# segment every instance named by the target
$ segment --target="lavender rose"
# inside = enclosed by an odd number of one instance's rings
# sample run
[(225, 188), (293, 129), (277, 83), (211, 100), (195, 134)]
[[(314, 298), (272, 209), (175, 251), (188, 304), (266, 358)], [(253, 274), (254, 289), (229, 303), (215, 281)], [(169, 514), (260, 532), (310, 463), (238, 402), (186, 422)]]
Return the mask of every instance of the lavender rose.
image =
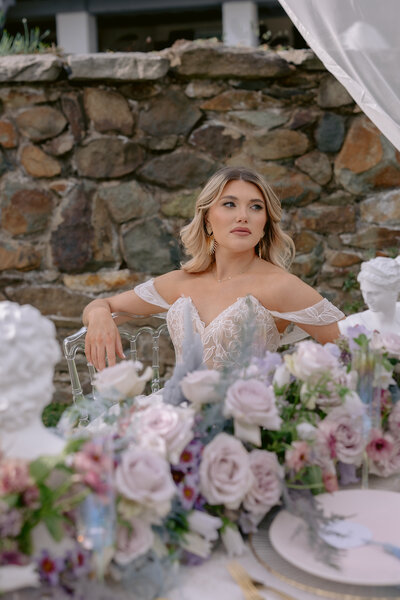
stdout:
[(254, 477), (252, 486), (246, 495), (243, 501), (243, 507), (248, 511), (252, 513), (265, 515), (274, 505), (278, 504), (282, 490), (281, 481), (283, 477), (283, 470), (278, 461), (275, 453), (270, 452), (263, 450), (254, 450), (249, 454), (250, 462), (250, 467)]
[(278, 430), (281, 424), (281, 419), (278, 412), (274, 391), (272, 386), (267, 386), (263, 383), (255, 379), (242, 380), (240, 379), (228, 388), (225, 400), (224, 411), (224, 416), (232, 416), (240, 422), (252, 425), (257, 425), (272, 430)]
[(221, 400), (220, 396), (216, 389), (217, 386), (220, 380), (220, 373), (219, 371), (208, 369), (210, 370), (200, 370), (192, 372), (185, 376), (180, 383), (182, 391), (186, 399), (198, 406), (207, 403), (212, 403)]
[(239, 440), (225, 433), (220, 433), (204, 448), (200, 470), (200, 488), (203, 495), (210, 504), (222, 504), (229, 508), (234, 509), (238, 508), (241, 502), (253, 484), (253, 476), (250, 466), (249, 455)]
[(149, 450), (134, 446), (127, 449), (121, 456), (121, 462), (116, 469), (115, 480), (116, 486), (118, 490), (124, 497), (137, 503), (145, 508), (153, 509), (156, 514), (163, 516), (168, 512), (171, 499), (176, 492), (176, 489), (171, 476), (169, 464), (159, 455)]
[(154, 537), (151, 527), (147, 522), (139, 518), (132, 518), (129, 523), (129, 527), (123, 526), (118, 527), (116, 539), (116, 551), (113, 557), (117, 563), (124, 566), (128, 564), (140, 556), (146, 553), (153, 545)]
[(326, 434), (326, 438), (331, 450), (331, 457), (336, 458), (344, 463), (360, 465), (365, 445), (363, 433), (363, 405), (355, 394), (350, 401), (346, 402), (343, 406), (334, 408), (325, 419), (318, 426), (319, 433)]
[(164, 440), (168, 457), (172, 464), (178, 463), (182, 451), (193, 437), (194, 413), (192, 409), (172, 406), (158, 402), (137, 413), (134, 423), (136, 440), (140, 446), (143, 439), (143, 445), (148, 446), (148, 442), (150, 438), (156, 436)]

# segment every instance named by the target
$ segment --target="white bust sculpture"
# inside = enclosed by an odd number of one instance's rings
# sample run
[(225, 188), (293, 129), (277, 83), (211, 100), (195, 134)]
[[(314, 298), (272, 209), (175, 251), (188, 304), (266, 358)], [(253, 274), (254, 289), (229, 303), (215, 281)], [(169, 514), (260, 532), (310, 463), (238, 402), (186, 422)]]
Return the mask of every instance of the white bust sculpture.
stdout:
[(0, 303), (0, 437), (1, 451), (7, 456), (32, 460), (43, 454), (58, 454), (64, 448), (64, 441), (46, 428), (41, 421), (42, 410), (52, 400), (54, 367), (61, 355), (56, 338), (54, 325), (35, 308), (29, 305), (21, 305), (6, 301)]
[(400, 290), (400, 260), (382, 257), (377, 257), (362, 264), (360, 273), (357, 277), (364, 300), (369, 310), (354, 314), (339, 322), (340, 332), (345, 333), (348, 327), (360, 324), (372, 331), (386, 332), (400, 334), (400, 304), (397, 300)]

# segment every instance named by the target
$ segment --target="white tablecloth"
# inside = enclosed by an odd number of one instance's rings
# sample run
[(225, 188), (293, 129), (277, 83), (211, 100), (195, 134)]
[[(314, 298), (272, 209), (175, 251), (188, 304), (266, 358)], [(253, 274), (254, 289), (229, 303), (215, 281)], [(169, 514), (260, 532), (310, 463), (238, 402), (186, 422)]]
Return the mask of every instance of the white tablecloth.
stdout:
[[(169, 600), (243, 600), (243, 594), (228, 572), (226, 566), (231, 560), (222, 548), (214, 552), (211, 559), (200, 566), (182, 567), (179, 572), (177, 586), (166, 595)], [(291, 595), (294, 600), (322, 600), (318, 596), (304, 592), (286, 584), (272, 575), (256, 560), (248, 546), (244, 555), (236, 559), (249, 573), (255, 579), (277, 588)], [(261, 588), (259, 592), (266, 600), (280, 598), (272, 592)]]

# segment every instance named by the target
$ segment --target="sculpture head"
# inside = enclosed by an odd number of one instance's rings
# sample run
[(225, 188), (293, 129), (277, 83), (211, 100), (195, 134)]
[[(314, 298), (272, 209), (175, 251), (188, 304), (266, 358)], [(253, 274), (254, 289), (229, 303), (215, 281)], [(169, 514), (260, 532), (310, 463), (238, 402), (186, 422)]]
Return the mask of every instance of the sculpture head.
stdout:
[(360, 284), (361, 291), (364, 299), (369, 308), (372, 312), (389, 313), (393, 310), (397, 301), (400, 290), (400, 263), (394, 259), (382, 257), (378, 257), (363, 263), (362, 263), (360, 272), (357, 278)]
[(0, 303), (0, 438), (2, 431), (12, 432), (21, 429), (40, 416), (43, 409), (51, 400), (53, 391), (53, 379), (54, 367), (60, 358), (61, 354), (56, 338), (55, 325), (48, 319), (42, 316), (37, 309), (29, 305), (20, 306), (16, 303), (6, 301)]

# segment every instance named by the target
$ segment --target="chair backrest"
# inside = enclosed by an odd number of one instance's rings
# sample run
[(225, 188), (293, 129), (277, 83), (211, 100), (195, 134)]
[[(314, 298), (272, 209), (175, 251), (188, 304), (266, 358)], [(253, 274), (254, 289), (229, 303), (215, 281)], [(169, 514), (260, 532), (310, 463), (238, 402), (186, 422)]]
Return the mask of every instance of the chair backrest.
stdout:
[[(151, 342), (151, 359), (150, 363), (153, 369), (153, 377), (151, 381), (151, 389), (153, 393), (161, 388), (160, 367), (160, 337), (164, 335), (169, 337), (165, 314), (158, 314), (144, 317), (125, 313), (113, 313), (112, 316), (119, 330), (125, 354), (130, 359), (146, 362), (145, 358), (141, 356), (140, 350), (147, 350), (142, 346), (146, 339)], [(86, 327), (82, 327), (79, 331), (65, 338), (63, 342), (63, 350), (66, 359), (71, 380), (73, 401), (80, 399), (84, 396), (76, 360), (78, 352), (84, 354)], [(87, 368), (89, 373), (93, 397), (95, 397), (95, 389), (93, 385), (94, 376), (96, 372), (95, 367), (86, 361)]]

